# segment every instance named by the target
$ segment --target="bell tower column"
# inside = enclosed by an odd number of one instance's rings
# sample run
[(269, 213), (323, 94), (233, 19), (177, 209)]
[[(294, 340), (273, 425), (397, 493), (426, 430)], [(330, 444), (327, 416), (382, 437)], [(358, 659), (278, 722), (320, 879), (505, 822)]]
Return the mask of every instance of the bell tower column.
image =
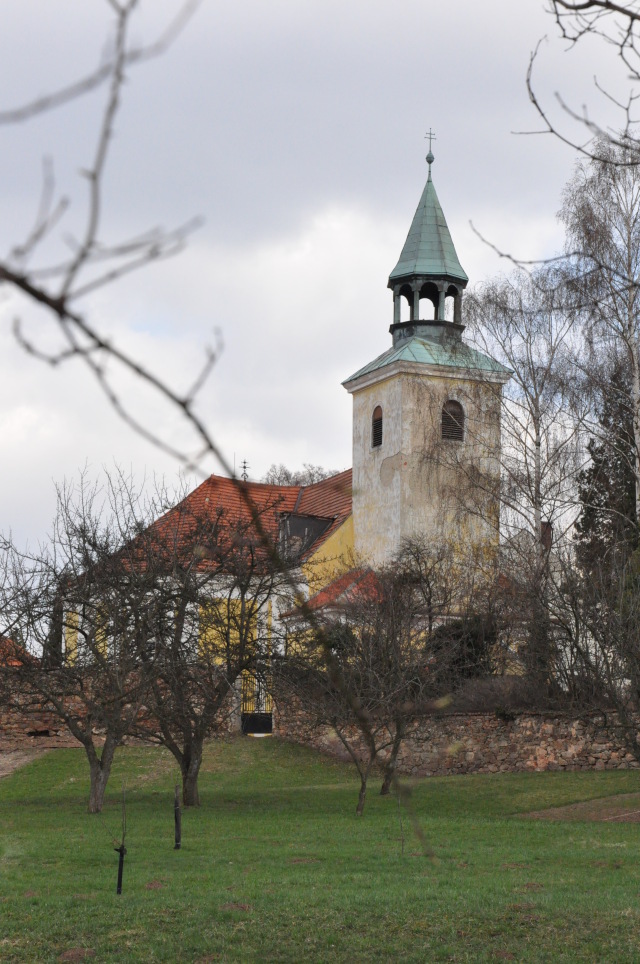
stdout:
[[(464, 485), (479, 472), (485, 480), (485, 492), (495, 491), (499, 477), (501, 387), (510, 377), (509, 370), (462, 342), (462, 293), (469, 279), (460, 264), (431, 176), (434, 157), (429, 149), (427, 181), (398, 261), (387, 284), (393, 291), (392, 347), (344, 381), (345, 388), (353, 397), (353, 515), (355, 555), (364, 563), (378, 565), (388, 562), (406, 538), (425, 538), (434, 543), (443, 539), (456, 541), (467, 555), (472, 545), (498, 546), (499, 504), (491, 494), (482, 507), (465, 499)], [(420, 292), (435, 302), (434, 320), (420, 320)], [(410, 321), (401, 322), (401, 300), (410, 296)], [(445, 300), (454, 298), (453, 322), (446, 321)]]

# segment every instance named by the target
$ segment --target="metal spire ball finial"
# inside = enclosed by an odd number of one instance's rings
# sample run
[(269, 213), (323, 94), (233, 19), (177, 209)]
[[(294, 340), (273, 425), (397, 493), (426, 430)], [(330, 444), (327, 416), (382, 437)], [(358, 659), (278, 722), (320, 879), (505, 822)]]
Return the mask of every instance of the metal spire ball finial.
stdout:
[(436, 135), (432, 132), (431, 127), (428, 132), (425, 136), (425, 140), (427, 137), (429, 140), (429, 151), (426, 157), (426, 160), (429, 166), (429, 179), (431, 176), (431, 166), (435, 158), (432, 152), (432, 140), (436, 140)]

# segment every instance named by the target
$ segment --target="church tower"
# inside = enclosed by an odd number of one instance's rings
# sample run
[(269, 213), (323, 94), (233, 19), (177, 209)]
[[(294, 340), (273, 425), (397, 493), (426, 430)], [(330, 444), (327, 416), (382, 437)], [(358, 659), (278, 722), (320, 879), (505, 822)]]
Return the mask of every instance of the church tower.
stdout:
[(405, 538), (426, 538), (433, 543), (447, 541), (460, 556), (497, 545), (499, 524), (499, 473), (501, 390), (510, 375), (509, 370), (464, 342), (462, 300), (468, 279), (460, 263), (430, 173), (434, 155), (427, 154), (428, 178), (400, 257), (387, 282), (393, 293), (392, 347), (342, 382), (353, 398), (353, 516), (355, 557), (375, 566), (388, 561)]

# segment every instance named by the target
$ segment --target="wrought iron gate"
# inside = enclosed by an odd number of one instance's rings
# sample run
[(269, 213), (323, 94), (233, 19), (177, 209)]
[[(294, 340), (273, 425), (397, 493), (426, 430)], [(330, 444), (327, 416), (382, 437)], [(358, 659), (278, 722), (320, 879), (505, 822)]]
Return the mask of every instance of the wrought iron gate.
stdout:
[(255, 672), (244, 671), (242, 678), (241, 703), (241, 718), (242, 732), (249, 735), (256, 734), (270, 734), (272, 730), (272, 719), (273, 701), (269, 688), (268, 672), (258, 667)]

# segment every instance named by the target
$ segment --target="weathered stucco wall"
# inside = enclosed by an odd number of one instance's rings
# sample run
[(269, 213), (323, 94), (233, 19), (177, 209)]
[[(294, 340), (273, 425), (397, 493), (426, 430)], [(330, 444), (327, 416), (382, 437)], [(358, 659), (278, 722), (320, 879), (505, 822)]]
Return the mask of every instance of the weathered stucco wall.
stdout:
[[(469, 715), (454, 715), (426, 720), (416, 735), (405, 742), (398, 761), (399, 771), (404, 774), (418, 776), (527, 771), (628, 769), (640, 766), (613, 735), (603, 731), (600, 719), (576, 719), (562, 716), (520, 715), (510, 721), (501, 720), (493, 714), (473, 714)], [(286, 716), (276, 715), (274, 731), (281, 738), (310, 745), (329, 754), (347, 760), (347, 754), (335, 733), (328, 727), (315, 727), (309, 724), (302, 709), (288, 707)]]
[[(353, 395), (353, 497), (354, 543), (357, 556), (374, 565), (386, 562), (404, 538), (425, 535), (432, 539), (459, 540), (461, 544), (490, 545), (497, 541), (498, 509), (493, 491), (499, 470), (500, 429), (500, 386), (467, 378), (401, 372), (356, 390)], [(457, 400), (465, 412), (465, 437), (463, 442), (441, 440), (441, 411), (446, 400)], [(383, 410), (382, 445), (372, 447), (371, 428), (373, 410), (379, 405)]]
[[(402, 457), (402, 387), (400, 378), (396, 377), (377, 382), (353, 395), (353, 494), (354, 547), (358, 558), (375, 565), (388, 561), (391, 547), (396, 548), (399, 543), (400, 522), (402, 514), (401, 483), (402, 472), (393, 470), (396, 461)], [(372, 413), (379, 404), (383, 413), (382, 445), (372, 447)]]

